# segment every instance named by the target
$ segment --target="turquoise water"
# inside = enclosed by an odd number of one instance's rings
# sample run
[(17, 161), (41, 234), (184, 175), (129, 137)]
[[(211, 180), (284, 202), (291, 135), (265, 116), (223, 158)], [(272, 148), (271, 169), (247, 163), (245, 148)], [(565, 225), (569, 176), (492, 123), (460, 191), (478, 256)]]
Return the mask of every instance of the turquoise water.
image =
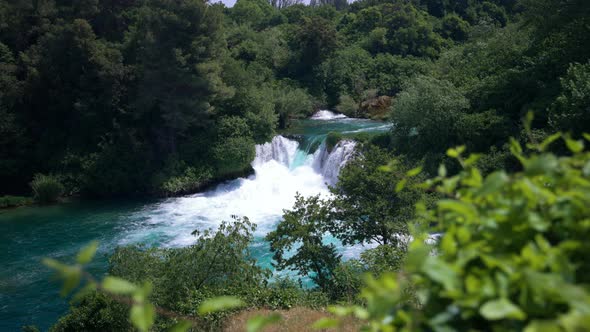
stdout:
[[(303, 142), (299, 144), (282, 138), (281, 152), (289, 162), (280, 163), (274, 160), (260, 160), (255, 167), (256, 175), (227, 182), (207, 192), (183, 197), (157, 200), (129, 201), (76, 202), (44, 207), (31, 207), (0, 211), (0, 294), (0, 331), (18, 331), (22, 325), (34, 324), (45, 331), (68, 309), (68, 300), (58, 297), (59, 285), (50, 279), (50, 271), (41, 264), (41, 258), (50, 257), (65, 261), (71, 261), (79, 249), (92, 240), (100, 240), (100, 246), (96, 259), (88, 269), (96, 276), (104, 275), (107, 270), (107, 257), (117, 246), (138, 243), (158, 246), (175, 247), (189, 245), (195, 239), (189, 234), (196, 229), (214, 228), (223, 220), (229, 220), (232, 214), (247, 216), (258, 225), (252, 250), (260, 265), (270, 267), (271, 256), (266, 243), (261, 239), (279, 222), (283, 209), (293, 206), (295, 191), (304, 195), (327, 194), (325, 179), (310, 163), (310, 148), (331, 131), (384, 131), (388, 129), (383, 123), (357, 119), (336, 119), (332, 120), (303, 120), (292, 129), (293, 134), (303, 135)], [(354, 256), (355, 250), (348, 248), (343, 255)]]

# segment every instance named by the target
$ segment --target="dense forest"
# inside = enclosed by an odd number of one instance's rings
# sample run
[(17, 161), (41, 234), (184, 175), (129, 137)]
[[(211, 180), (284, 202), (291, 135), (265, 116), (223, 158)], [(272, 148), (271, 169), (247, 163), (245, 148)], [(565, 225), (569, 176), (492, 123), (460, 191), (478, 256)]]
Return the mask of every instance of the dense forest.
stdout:
[[(97, 247), (90, 246), (74, 267), (48, 261), (64, 277), (66, 294), (83, 279), (90, 281), (81, 301), (53, 327), (53, 331), (100, 331), (165, 330), (180, 321), (180, 330), (218, 330), (230, 313), (218, 309), (237, 307), (281, 309), (297, 306), (324, 308), (332, 303), (334, 316), (352, 315), (375, 331), (455, 331), (468, 330), (585, 331), (590, 311), (587, 252), (589, 235), (590, 157), (583, 149), (590, 139), (576, 141), (590, 130), (590, 4), (585, 0), (363, 0), (348, 3), (340, 0), (319, 0), (307, 5), (294, 1), (239, 0), (232, 8), (199, 0), (15, 0), (0, 2), (0, 195), (29, 195), (31, 182), (56, 181), (64, 194), (94, 197), (183, 194), (196, 191), (209, 184), (249, 173), (257, 144), (263, 143), (319, 109), (333, 109), (349, 116), (392, 122), (390, 133), (361, 138), (360, 154), (344, 168), (330, 198), (302, 196), (267, 238), (278, 270), (291, 270), (315, 283), (312, 289), (302, 289), (295, 279), (272, 279), (269, 271), (258, 267), (249, 252), (255, 226), (246, 217), (224, 224), (216, 231), (196, 233), (196, 244), (182, 249), (119, 247), (110, 259), (109, 276), (101, 283), (80, 273)], [(328, 233), (346, 246), (373, 244), (357, 259), (345, 260), (323, 239)], [(333, 327), (340, 322), (326, 317), (318, 327)], [(418, 234), (440, 234), (437, 242)], [(212, 303), (205, 300), (217, 296), (231, 296)], [(133, 302), (120, 301), (121, 296), (132, 296)], [(261, 327), (272, 319), (253, 321)]]
[(466, 142), (470, 151), (486, 153), (486, 165), (490, 170), (506, 162), (505, 138), (521, 135), (521, 117), (529, 110), (536, 112), (536, 135), (562, 129), (581, 133), (588, 124), (588, 8), (583, 1), (444, 1), (440, 0), (329, 2), (310, 5), (239, 0), (233, 8), (196, 1), (3, 1), (0, 8), (1, 123), (0, 194), (27, 194), (35, 173), (56, 175), (64, 185), (66, 193), (98, 197), (145, 194), (167, 195), (193, 191), (206, 183), (248, 172), (255, 144), (268, 141), (276, 131), (289, 126), (291, 119), (308, 115), (316, 108), (334, 108), (348, 115), (389, 119), (396, 124), (390, 147), (403, 154), (435, 164), (446, 147)]

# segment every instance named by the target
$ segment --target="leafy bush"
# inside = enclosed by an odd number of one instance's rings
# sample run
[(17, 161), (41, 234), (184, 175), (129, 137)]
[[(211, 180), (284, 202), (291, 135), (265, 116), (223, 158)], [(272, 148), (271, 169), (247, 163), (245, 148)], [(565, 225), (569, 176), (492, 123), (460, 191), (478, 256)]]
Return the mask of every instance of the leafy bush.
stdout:
[(33, 191), (34, 197), (35, 200), (41, 203), (52, 203), (57, 202), (64, 191), (64, 187), (56, 176), (50, 175), (37, 174), (34, 178), (30, 185)]
[(452, 83), (422, 76), (411, 81), (407, 88), (399, 94), (392, 106), (391, 119), (395, 127), (393, 134), (396, 144), (406, 151), (421, 154), (426, 151), (442, 151), (450, 144), (457, 142), (457, 124), (463, 113), (469, 106), (469, 102), (457, 88)]
[(212, 172), (209, 170), (199, 170), (193, 167), (188, 167), (182, 175), (177, 176), (169, 178), (166, 182), (163, 183), (161, 188), (166, 195), (175, 195), (183, 193), (189, 193), (201, 187), (206, 183), (212, 178)]
[(6, 195), (8, 196), (0, 196), (0, 208), (6, 208), (22, 206), (31, 204), (32, 203), (32, 199), (28, 197), (14, 196)]
[(561, 80), (562, 91), (550, 109), (550, 122), (556, 129), (565, 130), (570, 130), (577, 134), (580, 134), (588, 129), (588, 123), (590, 123), (590, 62), (585, 64), (572, 64), (564, 77)]
[[(462, 157), (463, 148), (449, 149), (448, 156), (457, 160), (464, 167), (463, 171), (454, 176), (448, 176), (442, 167), (439, 176), (424, 183), (421, 187), (436, 191), (445, 196), (430, 209), (420, 204), (418, 223), (427, 233), (416, 232), (401, 274), (387, 274), (377, 280), (370, 278), (363, 293), (367, 308), (344, 308), (341, 313), (357, 311), (359, 317), (367, 317), (373, 328), (445, 331), (471, 330), (490, 331), (522, 330), (527, 331), (587, 331), (590, 318), (590, 293), (587, 287), (590, 280), (590, 262), (587, 257), (590, 246), (587, 240), (590, 234), (590, 152), (584, 151), (585, 142), (563, 137), (571, 156), (558, 157), (544, 150), (561, 135), (556, 133), (540, 144), (532, 144), (536, 151), (527, 156), (519, 143), (513, 140), (510, 146), (512, 154), (521, 162), (522, 171), (511, 174), (499, 170), (484, 178), (476, 167), (477, 156)], [(414, 287), (420, 306), (409, 306), (403, 292), (408, 287)], [(434, 232), (443, 232), (437, 244), (431, 245), (425, 239)], [(590, 142), (590, 134), (585, 139)]]
[(217, 176), (227, 176), (233, 174), (242, 172), (250, 166), (250, 163), (255, 159), (255, 144), (254, 140), (248, 137), (229, 137), (218, 143), (213, 148), (213, 153), (218, 172)]
[(337, 132), (330, 132), (327, 136), (325, 141), (327, 152), (331, 152), (338, 143), (343, 139), (343, 135), (341, 133)]
[(136, 331), (132, 327), (128, 319), (129, 310), (128, 306), (117, 302), (107, 295), (99, 292), (95, 292), (90, 294), (82, 299), (77, 305), (71, 307), (70, 312), (59, 319), (57, 323), (50, 329), (50, 332), (71, 332), (83, 330), (86, 331), (116, 331), (127, 332)]
[(339, 102), (336, 108), (337, 111), (344, 114), (349, 117), (358, 117), (359, 105), (360, 104), (353, 99), (353, 98), (348, 95), (341, 95), (339, 98)]

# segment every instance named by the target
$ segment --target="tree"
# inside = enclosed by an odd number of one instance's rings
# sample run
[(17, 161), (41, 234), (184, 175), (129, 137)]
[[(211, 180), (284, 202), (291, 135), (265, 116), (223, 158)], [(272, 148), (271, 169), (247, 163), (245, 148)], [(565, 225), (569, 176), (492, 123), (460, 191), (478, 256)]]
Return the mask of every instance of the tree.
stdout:
[[(336, 253), (335, 244), (325, 244), (324, 239), (327, 229), (327, 223), (329, 219), (329, 208), (326, 202), (318, 196), (305, 198), (297, 194), (295, 203), (292, 210), (284, 211), (283, 219), (277, 226), (276, 230), (269, 233), (265, 239), (270, 242), (273, 258), (276, 262), (275, 267), (279, 270), (292, 269), (302, 276), (306, 276), (312, 279), (321, 289), (326, 289), (330, 286), (334, 271), (340, 260), (340, 255)], [(291, 255), (290, 250), (295, 250), (295, 254)]]
[(221, 118), (218, 126), (217, 141), (213, 147), (213, 156), (217, 170), (219, 175), (225, 176), (240, 173), (247, 169), (255, 157), (255, 144), (250, 127), (245, 119), (236, 116)]
[(427, 14), (417, 9), (412, 4), (387, 4), (382, 7), (384, 15), (384, 27), (388, 29), (387, 39), (390, 52), (396, 54), (422, 56), (434, 58), (438, 55), (442, 46), (442, 38), (433, 31), (433, 26), (428, 20)]
[(549, 110), (549, 121), (554, 128), (566, 131), (571, 131), (577, 135), (590, 131), (590, 62), (585, 64), (571, 64), (565, 77), (561, 78), (562, 91)]
[(333, 203), (333, 211), (331, 217), (330, 231), (346, 245), (376, 243), (398, 247), (404, 247), (404, 237), (408, 232), (408, 222), (413, 219), (414, 205), (421, 197), (419, 191), (409, 191), (398, 193), (396, 187), (405, 177), (407, 168), (400, 159), (390, 164), (389, 172), (383, 170), (383, 166), (388, 164), (391, 160), (392, 156), (384, 150), (370, 146), (346, 165), (342, 170), (338, 181), (331, 191), (334, 196)]
[(130, 60), (134, 62), (137, 69), (137, 87), (134, 105), (134, 114), (137, 120), (146, 122), (146, 132), (150, 141), (158, 153), (165, 155), (176, 151), (179, 140), (188, 135), (190, 130), (206, 128), (210, 120), (211, 102), (217, 92), (212, 82), (218, 79), (220, 68), (214, 64), (214, 59), (220, 55), (221, 39), (220, 29), (221, 15), (217, 8), (211, 7), (201, 1), (184, 1), (156, 0), (149, 6), (138, 7), (136, 18), (130, 28), (131, 33), (127, 37), (125, 50)]
[(457, 41), (463, 41), (467, 39), (470, 26), (468, 22), (464, 21), (462, 18), (455, 14), (449, 14), (445, 15), (442, 21), (442, 35), (447, 38), (450, 38)]
[(462, 114), (469, 106), (468, 100), (451, 83), (427, 77), (422, 76), (414, 79), (403, 92), (399, 94), (392, 107), (391, 119), (395, 126), (393, 133), (394, 139), (399, 146), (406, 151), (411, 150), (415, 153), (421, 153), (425, 151), (441, 151), (446, 145), (457, 143), (456, 124)]
[(299, 28), (295, 40), (299, 54), (299, 61), (301, 69), (306, 68), (312, 68), (331, 56), (331, 53), (337, 48), (338, 42), (335, 28), (331, 22), (321, 17), (315, 16), (304, 20), (303, 24)]
[(335, 51), (331, 57), (321, 65), (319, 72), (321, 82), (327, 95), (329, 105), (336, 105), (341, 95), (348, 95), (357, 100), (361, 100), (362, 93), (368, 88), (368, 84), (366, 74), (372, 66), (373, 60), (368, 52), (359, 47), (351, 47)]
[(281, 86), (274, 89), (274, 95), (275, 111), (278, 115), (278, 127), (282, 129), (289, 127), (293, 119), (305, 117), (313, 111), (311, 96), (303, 89), (287, 85)]

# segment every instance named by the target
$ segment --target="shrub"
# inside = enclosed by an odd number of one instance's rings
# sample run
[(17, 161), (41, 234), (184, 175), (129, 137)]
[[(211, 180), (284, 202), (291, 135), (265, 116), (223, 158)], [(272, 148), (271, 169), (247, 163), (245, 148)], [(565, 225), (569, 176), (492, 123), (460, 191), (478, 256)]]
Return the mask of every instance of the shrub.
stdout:
[(0, 199), (0, 208), (6, 208), (17, 207), (31, 204), (32, 203), (32, 199), (28, 197), (14, 196), (6, 195), (8, 196), (1, 196)]
[(341, 133), (337, 132), (330, 132), (327, 136), (325, 143), (326, 144), (326, 148), (328, 152), (331, 152), (338, 143), (343, 139), (343, 135)]
[(585, 64), (571, 64), (565, 76), (561, 80), (562, 91), (549, 110), (549, 119), (552, 126), (560, 130), (570, 130), (577, 134), (581, 133), (588, 129), (588, 123), (590, 123), (590, 62)]
[(57, 202), (64, 191), (64, 188), (57, 176), (49, 175), (37, 174), (31, 183), (31, 187), (33, 191), (34, 197), (35, 200), (41, 203), (52, 203)]
[(353, 98), (347, 95), (342, 95), (339, 99), (339, 103), (336, 107), (337, 111), (344, 114), (349, 117), (358, 117), (359, 105)]
[[(424, 183), (421, 187), (436, 191), (445, 196), (431, 209), (419, 205), (417, 224), (425, 228), (424, 236), (417, 231), (409, 252), (401, 274), (388, 274), (377, 280), (371, 278), (362, 294), (368, 307), (358, 308), (357, 317), (368, 317), (372, 328), (395, 330), (459, 331), (466, 330), (493, 331), (587, 331), (590, 318), (590, 293), (587, 286), (590, 280), (590, 262), (587, 257), (590, 246), (587, 240), (590, 235), (590, 152), (583, 152), (585, 142), (563, 137), (572, 155), (560, 157), (544, 152), (546, 147), (561, 136), (557, 133), (540, 144), (530, 144), (538, 150), (527, 157), (518, 142), (512, 141), (510, 151), (521, 162), (522, 171), (511, 174), (499, 170), (484, 178), (476, 167), (476, 155), (465, 159), (460, 155), (464, 148), (450, 149), (447, 154), (458, 161), (464, 168), (458, 175), (448, 177), (443, 167), (438, 177)], [(408, 305), (403, 295), (407, 285), (413, 287), (420, 302), (419, 306)], [(425, 242), (428, 234), (443, 233), (435, 247)], [(347, 308), (343, 312), (353, 312), (356, 308)]]

